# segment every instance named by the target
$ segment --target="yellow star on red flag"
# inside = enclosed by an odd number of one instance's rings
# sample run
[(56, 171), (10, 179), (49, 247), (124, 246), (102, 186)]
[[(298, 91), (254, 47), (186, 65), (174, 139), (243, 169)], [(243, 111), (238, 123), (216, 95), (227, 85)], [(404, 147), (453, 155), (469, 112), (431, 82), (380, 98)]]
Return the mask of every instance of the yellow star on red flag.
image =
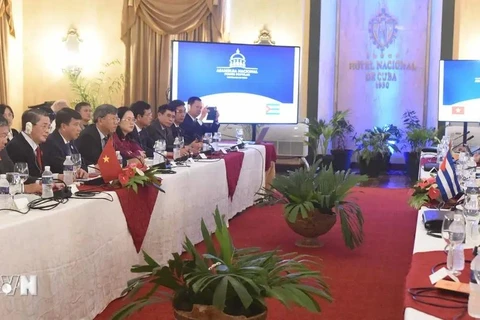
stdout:
[(104, 156), (103, 159), (104, 163), (105, 163), (109, 162), (109, 157), (108, 156)]

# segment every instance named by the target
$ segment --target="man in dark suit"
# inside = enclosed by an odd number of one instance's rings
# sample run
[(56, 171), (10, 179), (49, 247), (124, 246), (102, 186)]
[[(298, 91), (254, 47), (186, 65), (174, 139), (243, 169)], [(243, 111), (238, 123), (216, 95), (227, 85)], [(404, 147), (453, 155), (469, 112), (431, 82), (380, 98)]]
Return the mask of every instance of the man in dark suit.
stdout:
[[(169, 105), (165, 104), (158, 108), (158, 113), (157, 117), (147, 129), (150, 137), (150, 148), (154, 149), (154, 142), (158, 140), (165, 140), (166, 146), (166, 151), (169, 152), (168, 156), (172, 156), (173, 147), (175, 139), (175, 137), (172, 132), (171, 127), (174, 121), (175, 115), (175, 108)], [(181, 156), (188, 155), (189, 153), (187, 148), (183, 148), (179, 151)]]
[(108, 104), (103, 104), (96, 108), (93, 115), (93, 123), (84, 129), (75, 143), (86, 165), (96, 165), (105, 145), (109, 138), (115, 131), (119, 122), (117, 115), (117, 108)]
[(164, 104), (158, 108), (157, 119), (153, 120), (150, 126), (146, 129), (150, 138), (149, 145), (148, 147), (153, 149), (155, 141), (160, 140), (165, 140), (167, 151), (172, 151), (174, 142), (174, 137), (170, 128), (172, 126), (175, 116), (175, 109), (166, 104)]
[[(43, 154), (44, 165), (50, 166), (52, 173), (63, 173), (64, 169), (63, 164), (67, 156), (71, 156), (73, 154), (78, 154), (79, 152), (73, 142), (79, 135), (81, 131), (81, 125), (82, 117), (77, 111), (67, 108), (59, 110), (56, 116), (55, 122), (56, 124), (56, 129), (50, 134), (45, 143), (42, 144), (41, 147)], [(87, 173), (84, 169), (80, 169), (76, 174), (77, 177), (82, 178), (88, 177)]]
[[(5, 174), (9, 172), (14, 172), (14, 163), (10, 158), (7, 151), (6, 146), (8, 139), (9, 128), (9, 124), (8, 120), (4, 117), (0, 115), (0, 174)], [(40, 193), (42, 188), (40, 184), (33, 183), (25, 185), (24, 191), (27, 193)]]
[(175, 117), (173, 125), (171, 126), (172, 130), (172, 133), (174, 137), (184, 137), (184, 131), (180, 126), (183, 122), (185, 118), (186, 114), (186, 110), (184, 101), (179, 100), (174, 100), (169, 103), (171, 107), (175, 108)]
[(132, 135), (133, 139), (139, 144), (146, 153), (147, 157), (153, 157), (153, 151), (151, 147), (152, 143), (148, 131), (146, 128), (151, 125), (152, 121), (152, 111), (150, 105), (144, 101), (138, 101), (133, 103), (130, 108), (134, 115), (135, 119), (135, 126)]
[(219, 115), (218, 111), (214, 123), (204, 123), (202, 122), (207, 115), (208, 111), (207, 107), (203, 107), (202, 100), (198, 97), (192, 97), (188, 99), (189, 109), (187, 114), (185, 117), (183, 123), (179, 126), (184, 130), (184, 134), (185, 144), (189, 144), (196, 140), (202, 141), (203, 135), (207, 132), (211, 132), (213, 133), (218, 131), (220, 125), (218, 122)]
[[(9, 156), (14, 163), (23, 162), (28, 164), (29, 176), (33, 179), (41, 177), (44, 169), (44, 163), (40, 145), (45, 142), (48, 137), (50, 129), (50, 119), (47, 112), (39, 108), (35, 109), (29, 109), (22, 114), (22, 132), (13, 138), (8, 144), (6, 148)], [(54, 178), (58, 178), (58, 175), (54, 175)]]

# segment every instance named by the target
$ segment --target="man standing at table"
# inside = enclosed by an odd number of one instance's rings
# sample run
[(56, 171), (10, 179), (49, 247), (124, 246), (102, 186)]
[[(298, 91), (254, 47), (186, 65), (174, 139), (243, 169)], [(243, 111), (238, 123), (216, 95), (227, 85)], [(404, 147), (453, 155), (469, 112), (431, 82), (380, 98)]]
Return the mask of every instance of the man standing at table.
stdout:
[(207, 115), (208, 111), (208, 107), (203, 107), (203, 103), (199, 97), (192, 97), (188, 99), (189, 109), (187, 114), (185, 117), (183, 122), (180, 126), (184, 132), (185, 144), (189, 144), (196, 140), (202, 141), (203, 135), (207, 132), (211, 132), (213, 133), (218, 131), (220, 125), (218, 121), (219, 115), (218, 110), (217, 112), (215, 120), (213, 123), (204, 123), (202, 122)]

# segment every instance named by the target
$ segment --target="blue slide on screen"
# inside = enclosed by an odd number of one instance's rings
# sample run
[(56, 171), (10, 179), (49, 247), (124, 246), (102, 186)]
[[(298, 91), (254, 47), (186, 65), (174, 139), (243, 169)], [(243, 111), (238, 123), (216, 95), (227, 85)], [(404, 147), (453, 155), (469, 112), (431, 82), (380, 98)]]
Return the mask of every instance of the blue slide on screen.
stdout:
[(439, 79), (439, 121), (480, 122), (480, 61), (466, 60), (448, 60), (440, 62)]
[(216, 106), (220, 115), (220, 123), (297, 123), (298, 113), (299, 70), (300, 52), (299, 47), (251, 45), (241, 44), (173, 41), (172, 51), (171, 98), (186, 101), (192, 96), (197, 96), (201, 98), (205, 106)]

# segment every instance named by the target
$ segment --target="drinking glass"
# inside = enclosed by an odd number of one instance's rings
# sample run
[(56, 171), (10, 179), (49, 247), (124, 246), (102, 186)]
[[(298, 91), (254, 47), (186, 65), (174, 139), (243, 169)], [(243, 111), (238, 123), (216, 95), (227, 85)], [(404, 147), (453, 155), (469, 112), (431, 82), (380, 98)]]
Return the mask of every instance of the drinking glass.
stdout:
[(18, 172), (8, 172), (10, 173), (6, 173), (6, 178), (9, 183), (9, 191), (11, 198), (11, 204), (13, 205), (14, 202), (13, 202), (15, 194), (16, 194), (17, 187), (20, 183), (21, 182), (20, 175)]
[(449, 228), (454, 219), (454, 212), (449, 212), (445, 213), (442, 225), (442, 237), (445, 241), (447, 245), (446, 245), (445, 249), (447, 249), (450, 243), (450, 233)]
[(204, 138), (204, 140), (208, 141), (209, 144), (213, 143), (212, 142), (212, 133), (208, 132), (209, 133), (205, 133)]
[(222, 136), (221, 132), (216, 132), (214, 135), (215, 138), (215, 135), (219, 143), (220, 141), (221, 143)]
[(184, 148), (185, 144), (184, 142), (184, 138), (183, 136), (179, 136), (180, 148)]
[(237, 144), (243, 143), (244, 135), (243, 128), (237, 128), (236, 131)]
[(81, 167), (82, 163), (81, 155), (78, 153), (72, 153), (71, 155), (71, 159), (73, 163), (73, 165), (74, 173), (76, 174)]
[(24, 184), (27, 179), (28, 179), (29, 173), (28, 164), (24, 162), (14, 163), (14, 172), (18, 173), (20, 178), (20, 185), (21, 189), (20, 193), (25, 193), (24, 190)]

